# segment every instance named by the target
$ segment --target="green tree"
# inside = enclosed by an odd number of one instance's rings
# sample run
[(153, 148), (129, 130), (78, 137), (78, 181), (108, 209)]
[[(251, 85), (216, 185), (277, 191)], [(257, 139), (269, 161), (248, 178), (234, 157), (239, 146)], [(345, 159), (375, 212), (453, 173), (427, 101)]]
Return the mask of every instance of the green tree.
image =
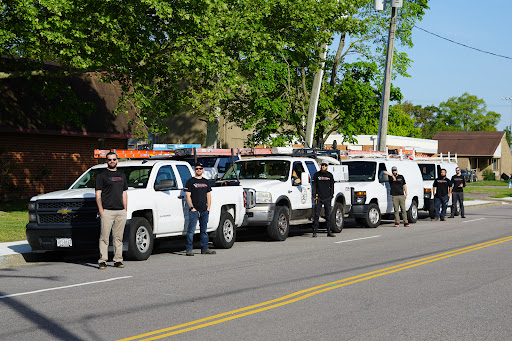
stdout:
[(419, 137), (427, 139), (431, 139), (435, 134), (438, 129), (438, 124), (436, 119), (438, 114), (440, 110), (435, 106), (430, 105), (430, 106), (423, 107), (420, 105), (413, 105), (410, 101), (406, 101), (393, 107), (399, 108), (402, 111), (407, 115), (412, 118), (415, 127), (419, 129)]
[(458, 97), (451, 97), (445, 102), (439, 104), (440, 111), (437, 117), (438, 125), (438, 130), (471, 131), (496, 131), (496, 126), (500, 119), (501, 115), (495, 112), (486, 110), (486, 105), (483, 99), (477, 97), (466, 92)]

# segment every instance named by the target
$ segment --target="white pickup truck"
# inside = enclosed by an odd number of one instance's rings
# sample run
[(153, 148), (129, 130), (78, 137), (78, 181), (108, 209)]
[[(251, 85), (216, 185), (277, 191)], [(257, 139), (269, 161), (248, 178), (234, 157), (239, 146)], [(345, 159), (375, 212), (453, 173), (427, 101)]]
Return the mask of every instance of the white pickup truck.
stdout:
[[(316, 160), (308, 157), (278, 156), (242, 159), (235, 162), (236, 174), (234, 173), (233, 168), (229, 169), (224, 176), (222, 180), (232, 180), (238, 177), (241, 185), (245, 188), (250, 188), (256, 191), (256, 206), (247, 210), (244, 226), (267, 226), (267, 233), (271, 240), (283, 241), (287, 238), (290, 225), (311, 223), (310, 219), (313, 215), (313, 209), (311, 179), (320, 168)], [(345, 212), (350, 211), (351, 201), (351, 189), (346, 182), (335, 182), (335, 193), (332, 202), (332, 212), (327, 212), (331, 215), (332, 231), (339, 233), (343, 227)], [(293, 178), (294, 174), (302, 182), (296, 183)]]
[[(117, 167), (125, 173), (128, 184), (128, 196), (127, 221), (124, 236), (124, 248), (127, 258), (135, 260), (146, 260), (152, 253), (155, 238), (186, 235), (189, 209), (187, 205), (183, 188), (186, 182), (193, 174), (191, 166), (185, 161), (142, 160), (122, 162)], [(97, 174), (105, 169), (107, 165), (103, 164), (92, 167), (83, 174), (66, 190), (53, 192), (33, 197), (29, 203), (29, 222), (26, 227), (27, 240), (34, 251), (57, 251), (76, 249), (98, 250), (100, 226), (99, 212), (95, 200), (95, 180)], [(212, 201), (207, 232), (213, 232), (213, 242), (216, 248), (231, 248), (236, 238), (236, 227), (243, 225), (246, 208), (246, 192), (251, 190), (245, 190), (235, 182), (224, 182), (221, 187), (212, 187)], [(249, 197), (254, 197), (252, 192)]]

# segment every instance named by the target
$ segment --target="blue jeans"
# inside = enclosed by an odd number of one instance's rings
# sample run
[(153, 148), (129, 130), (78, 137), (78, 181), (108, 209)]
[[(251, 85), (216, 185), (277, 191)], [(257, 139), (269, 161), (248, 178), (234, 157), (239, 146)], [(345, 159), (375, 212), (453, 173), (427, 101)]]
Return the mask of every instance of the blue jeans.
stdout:
[(197, 223), (199, 219), (200, 231), (200, 239), (201, 249), (204, 250), (208, 249), (209, 238), (207, 232), (207, 226), (209, 214), (209, 211), (200, 212), (196, 211), (189, 211), (189, 222), (187, 230), (186, 250), (190, 252), (193, 248), (193, 238)]
[[(435, 219), (440, 219), (438, 218), (444, 219), (446, 215), (447, 208), (447, 204), (449, 199), (449, 195), (446, 195), (442, 197), (436, 197), (435, 200)], [(440, 211), (442, 205), (442, 209), (440, 213)]]

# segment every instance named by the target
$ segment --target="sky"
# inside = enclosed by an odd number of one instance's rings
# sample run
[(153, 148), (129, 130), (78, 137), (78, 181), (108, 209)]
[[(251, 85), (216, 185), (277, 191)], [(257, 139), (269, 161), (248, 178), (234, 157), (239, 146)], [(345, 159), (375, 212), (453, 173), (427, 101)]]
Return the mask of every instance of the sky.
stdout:
[(470, 49), (439, 38), (415, 28), (412, 36), (414, 47), (410, 49), (399, 47), (402, 52), (406, 52), (413, 62), (408, 71), (410, 78), (398, 77), (393, 81), (394, 86), (400, 87), (404, 101), (409, 101), (416, 105), (438, 105), (451, 97), (457, 97), (466, 92), (484, 100), (488, 111), (494, 111), (501, 114), (501, 120), (497, 127), (499, 131), (511, 124), (512, 104), (510, 100), (502, 100), (501, 97), (512, 97), (512, 0), (429, 0), (429, 8), (421, 21), (417, 22), (416, 26), (452, 40), (483, 50), (510, 57), (509, 59), (494, 56)]

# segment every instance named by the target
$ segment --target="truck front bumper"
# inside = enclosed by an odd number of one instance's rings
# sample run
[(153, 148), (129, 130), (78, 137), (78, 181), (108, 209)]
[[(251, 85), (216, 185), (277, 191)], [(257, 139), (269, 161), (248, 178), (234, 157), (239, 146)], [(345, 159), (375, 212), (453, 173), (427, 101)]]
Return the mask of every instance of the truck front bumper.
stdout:
[(352, 205), (351, 209), (349, 213), (349, 216), (355, 218), (362, 218), (366, 217), (368, 211), (369, 205), (367, 204), (363, 204), (361, 205)]
[(275, 210), (275, 204), (256, 204), (256, 206), (252, 208), (247, 210), (244, 219), (243, 226), (257, 225), (261, 226), (262, 225), (269, 225), (273, 219)]

